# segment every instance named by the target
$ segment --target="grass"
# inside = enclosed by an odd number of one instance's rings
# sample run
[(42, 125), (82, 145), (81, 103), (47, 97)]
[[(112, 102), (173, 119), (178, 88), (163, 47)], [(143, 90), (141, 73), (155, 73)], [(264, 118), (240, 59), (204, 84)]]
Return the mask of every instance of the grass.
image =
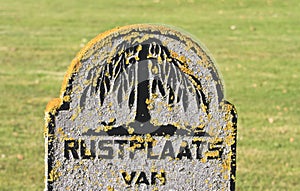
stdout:
[(137, 23), (162, 23), (179, 27), (196, 37), (206, 45), (217, 61), (219, 70), (225, 80), (226, 98), (236, 106), (239, 114), (238, 127), (238, 149), (237, 190), (300, 190), (300, 148), (300, 85), (300, 52), (300, 4), (298, 0), (282, 1), (271, 0), (237, 1), (217, 1), (212, 2), (192, 0), (162, 1), (157, 0), (151, 1), (88, 1), (26, 0), (20, 1), (0, 0), (0, 111), (0, 190), (42, 190), (44, 186), (44, 150), (43, 127), (44, 109), (48, 101), (58, 96), (63, 77), (71, 60), (84, 44), (98, 34), (114, 27)]

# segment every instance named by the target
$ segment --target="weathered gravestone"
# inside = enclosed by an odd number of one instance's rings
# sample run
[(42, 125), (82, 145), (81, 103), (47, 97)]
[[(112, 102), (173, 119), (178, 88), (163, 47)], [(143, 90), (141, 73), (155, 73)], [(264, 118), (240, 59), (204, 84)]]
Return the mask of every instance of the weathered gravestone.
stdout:
[(235, 182), (235, 165), (236, 125), (237, 115), (233, 106), (224, 99), (222, 84), (213, 61), (204, 48), (189, 37), (174, 30), (163, 26), (149, 25), (134, 25), (115, 29), (99, 35), (80, 51), (71, 64), (63, 82), (60, 98), (55, 99), (47, 105), (46, 116), (45, 142), (46, 146), (46, 190), (202, 190), (234, 190)]

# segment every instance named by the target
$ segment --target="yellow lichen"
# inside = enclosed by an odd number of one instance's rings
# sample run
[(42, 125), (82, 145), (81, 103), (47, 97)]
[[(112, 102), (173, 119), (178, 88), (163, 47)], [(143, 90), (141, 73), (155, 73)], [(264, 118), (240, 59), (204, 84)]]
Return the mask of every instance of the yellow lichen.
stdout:
[(219, 151), (207, 151), (206, 153), (205, 151), (205, 156), (208, 157), (215, 157), (219, 156)]
[(130, 181), (131, 179), (131, 175), (125, 171), (123, 170), (120, 170), (120, 173), (123, 174), (125, 172), (126, 176), (123, 178), (127, 181)]
[(105, 126), (104, 125), (103, 130), (107, 132), (108, 131), (114, 128), (112, 127), (114, 126)]
[(130, 127), (128, 129), (128, 133), (131, 134), (133, 134), (134, 130), (134, 128)]
[(158, 67), (156, 66), (155, 65), (152, 69), (152, 73), (157, 74), (158, 74)]
[(206, 163), (207, 162), (207, 158), (205, 157), (204, 157), (199, 160), (203, 163)]
[(61, 176), (61, 172), (56, 171), (58, 170), (59, 167), (60, 169), (61, 163), (62, 162), (57, 161), (54, 166), (50, 172), (47, 173), (49, 173), (49, 177), (48, 181), (51, 182), (55, 181)]
[(187, 142), (183, 141), (181, 144), (181, 147), (186, 147), (187, 146)]
[(47, 104), (45, 112), (48, 113), (52, 113), (50, 114), (55, 115), (57, 111), (61, 105), (62, 104), (62, 100), (60, 98), (56, 98), (52, 100)]
[(144, 141), (148, 143), (152, 143), (152, 146), (156, 146), (157, 142), (158, 141), (154, 139), (150, 134), (146, 134), (146, 138), (145, 136)]
[(138, 51), (136, 52), (140, 52), (142, 49), (142, 45), (139, 44), (136, 50)]
[(75, 57), (71, 63), (71, 64), (68, 69), (66, 73), (63, 81), (60, 95), (64, 95), (68, 86), (69, 82), (71, 79), (74, 73), (78, 72), (80, 67), (81, 67), (81, 64), (78, 57)]
[(154, 99), (158, 97), (158, 94), (157, 93), (153, 93), (152, 96), (153, 100)]
[(160, 172), (161, 173), (156, 174), (156, 179), (157, 177), (160, 181), (160, 184), (164, 185), (162, 184), (164, 184), (166, 180), (164, 176), (162, 176), (162, 173), (165, 173), (165, 170), (161, 169)]
[(74, 113), (71, 117), (71, 120), (74, 121), (78, 116), (81, 112), (81, 108), (79, 107), (77, 107)]
[(67, 136), (63, 130), (64, 129), (60, 127), (58, 128), (57, 129), (58, 134), (62, 135), (60, 137), (60, 139), (64, 140), (68, 137)]
[(164, 137), (168, 140), (170, 139), (170, 135), (168, 134)]
[(63, 99), (64, 102), (70, 102), (70, 96), (68, 95), (66, 96), (64, 96)]
[(148, 106), (150, 104), (155, 100), (149, 99), (147, 98), (145, 102)]

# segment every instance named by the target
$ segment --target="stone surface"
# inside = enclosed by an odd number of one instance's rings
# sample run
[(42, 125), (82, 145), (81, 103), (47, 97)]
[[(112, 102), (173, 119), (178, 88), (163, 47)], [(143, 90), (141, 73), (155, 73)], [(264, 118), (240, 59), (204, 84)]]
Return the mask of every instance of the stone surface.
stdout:
[(152, 25), (135, 25), (113, 29), (99, 35), (81, 50), (71, 64), (63, 82), (60, 98), (54, 99), (47, 105), (46, 112), (45, 142), (46, 148), (45, 162), (46, 190), (223, 190), (234, 190), (235, 172), (235, 165), (236, 125), (237, 115), (233, 105), (224, 100), (223, 87), (212, 58), (201, 45), (189, 37), (173, 29), (162, 26)]

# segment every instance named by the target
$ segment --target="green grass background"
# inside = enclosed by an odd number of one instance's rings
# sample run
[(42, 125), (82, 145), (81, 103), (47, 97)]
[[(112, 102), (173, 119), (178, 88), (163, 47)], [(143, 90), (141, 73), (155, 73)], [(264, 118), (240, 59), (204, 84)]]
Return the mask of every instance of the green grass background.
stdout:
[(63, 77), (69, 64), (81, 47), (98, 34), (114, 27), (137, 23), (160, 23), (172, 25), (181, 28), (199, 39), (211, 52), (218, 64), (219, 72), (223, 75), (226, 91), (226, 98), (235, 105), (238, 111), (237, 190), (300, 190), (300, 52), (300, 1), (264, 0), (243, 1), (233, 0), (213, 1), (181, 0), (174, 1), (152, 0), (103, 1), (89, 0), (83, 1), (59, 0), (0, 0), (0, 167), (0, 190), (42, 190), (44, 186), (44, 140), (43, 135), (45, 106), (53, 97), (58, 97)]

